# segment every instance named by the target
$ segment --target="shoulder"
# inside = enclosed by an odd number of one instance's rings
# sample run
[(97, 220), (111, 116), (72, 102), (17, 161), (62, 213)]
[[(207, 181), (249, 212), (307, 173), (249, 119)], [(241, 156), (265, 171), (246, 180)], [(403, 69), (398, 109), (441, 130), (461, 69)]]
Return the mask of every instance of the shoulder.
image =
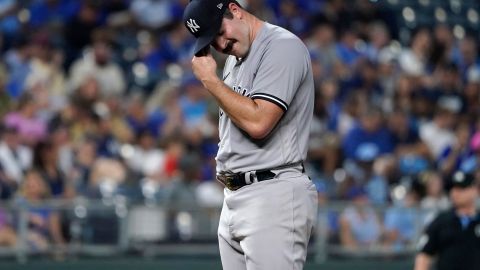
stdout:
[(261, 38), (261, 42), (267, 44), (266, 48), (269, 50), (279, 50), (283, 55), (287, 56), (293, 53), (300, 53), (304, 54), (309, 53), (306, 46), (301, 39), (291, 32), (279, 26), (273, 25), (265, 22), (265, 34)]
[(446, 224), (450, 223), (454, 220), (456, 216), (453, 210), (451, 208), (450, 210), (446, 210), (439, 213), (435, 219), (431, 222), (430, 226), (437, 226), (440, 224)]

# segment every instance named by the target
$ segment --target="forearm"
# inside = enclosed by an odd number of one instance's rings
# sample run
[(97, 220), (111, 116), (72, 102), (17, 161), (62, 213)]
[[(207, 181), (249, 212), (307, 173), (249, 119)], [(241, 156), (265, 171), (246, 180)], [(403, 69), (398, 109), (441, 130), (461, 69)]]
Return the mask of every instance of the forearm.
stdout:
[(216, 100), (218, 104), (221, 108), (235, 124), (238, 127), (248, 133), (251, 137), (259, 139), (263, 138), (270, 133), (274, 126), (270, 121), (267, 121), (268, 117), (264, 112), (260, 104), (248, 97), (240, 95), (240, 94), (234, 91), (222, 81), (218, 79), (218, 80), (203, 81), (204, 85)]
[(201, 81), (204, 86), (216, 100), (218, 104), (224, 112), (232, 121), (237, 127), (249, 134), (249, 136), (255, 139), (262, 139), (268, 135), (279, 121), (283, 114), (283, 110), (279, 107), (271, 102), (259, 99), (255, 100), (240, 94), (234, 91), (219, 78), (216, 73), (216, 63), (210, 53), (203, 57), (194, 57), (192, 60), (192, 68), (196, 77)]
[(414, 270), (428, 270), (430, 269), (431, 261), (431, 257), (428, 255), (424, 253), (420, 253), (416, 256)]

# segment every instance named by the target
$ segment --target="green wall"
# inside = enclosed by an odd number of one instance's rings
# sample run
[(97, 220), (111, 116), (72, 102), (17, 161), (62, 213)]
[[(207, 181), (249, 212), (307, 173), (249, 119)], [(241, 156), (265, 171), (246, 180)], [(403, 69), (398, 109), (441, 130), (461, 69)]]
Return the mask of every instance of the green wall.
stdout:
[[(0, 260), (0, 269), (3, 270), (63, 270), (158, 270), (162, 269), (189, 270), (221, 270), (221, 265), (218, 259), (184, 259), (180, 258), (176, 259), (147, 259), (149, 258), (141, 259), (139, 257), (130, 259), (91, 259), (71, 260), (64, 262), (55, 262), (43, 260), (32, 260), (24, 264), (19, 264), (14, 261), (4, 261)], [(322, 270), (378, 270), (376, 269), (388, 270), (413, 269), (411, 260), (397, 260), (393, 261), (381, 260), (360, 261), (354, 260), (346, 261), (329, 261), (324, 264), (307, 263), (305, 270), (321, 269)]]

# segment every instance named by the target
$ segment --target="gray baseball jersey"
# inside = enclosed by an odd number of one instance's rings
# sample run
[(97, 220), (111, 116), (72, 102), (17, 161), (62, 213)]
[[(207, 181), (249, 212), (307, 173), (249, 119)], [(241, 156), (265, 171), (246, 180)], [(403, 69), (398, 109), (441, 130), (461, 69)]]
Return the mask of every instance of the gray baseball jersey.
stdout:
[(269, 101), (277, 105), (284, 111), (284, 115), (276, 126), (267, 137), (261, 140), (255, 140), (233, 123), (228, 116), (221, 110), (219, 123), (220, 135), (219, 150), (217, 156), (217, 172), (223, 171), (240, 172), (272, 168), (305, 160), (307, 151), (307, 145), (314, 104), (314, 86), (309, 53), (302, 41), (292, 33), (280, 27), (265, 22), (251, 46), (249, 54), (245, 59), (239, 60), (232, 56), (227, 58), (223, 74), (224, 82), (237, 92), (253, 99), (261, 99)]

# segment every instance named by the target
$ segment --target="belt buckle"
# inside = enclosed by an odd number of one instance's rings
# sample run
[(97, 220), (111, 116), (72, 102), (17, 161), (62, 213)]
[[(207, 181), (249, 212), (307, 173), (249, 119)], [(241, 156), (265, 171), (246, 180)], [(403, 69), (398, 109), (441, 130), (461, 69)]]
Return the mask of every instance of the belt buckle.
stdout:
[(238, 189), (238, 187), (234, 185), (234, 175), (229, 175), (222, 173), (217, 176), (217, 177), (220, 181), (221, 182), (230, 190), (234, 191)]
[(233, 180), (236, 178), (232, 175), (226, 175), (225, 178), (225, 185), (228, 189), (232, 190), (236, 190), (240, 187), (237, 186), (236, 187)]

